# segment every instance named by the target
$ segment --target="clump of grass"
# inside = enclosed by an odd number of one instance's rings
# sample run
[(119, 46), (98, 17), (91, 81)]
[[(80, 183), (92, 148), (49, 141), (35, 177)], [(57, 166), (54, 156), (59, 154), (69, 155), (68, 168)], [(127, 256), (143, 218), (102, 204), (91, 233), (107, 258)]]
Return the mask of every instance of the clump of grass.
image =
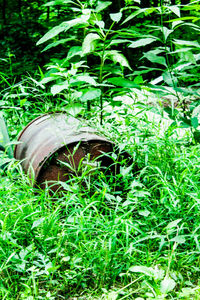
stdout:
[[(107, 177), (102, 169), (90, 172), (86, 169), (68, 182), (62, 183), (63, 189), (62, 194), (50, 196), (48, 189), (42, 190), (32, 188), (18, 163), (12, 162), (8, 165), (6, 173), (1, 173), (0, 196), (1, 201), (0, 214), (0, 248), (1, 280), (0, 299), (72, 299), (76, 297), (83, 299), (134, 299), (138, 297), (150, 299), (164, 299), (169, 296), (173, 299), (198, 298), (199, 294), (198, 280), (199, 274), (199, 215), (200, 147), (188, 143), (189, 137), (177, 139), (177, 135), (164, 131), (161, 136), (159, 124), (148, 121), (145, 115), (134, 114), (133, 106), (125, 106), (120, 115), (118, 108), (106, 117), (113, 122), (105, 123), (104, 133), (118, 144), (121, 151), (126, 150), (131, 154), (138, 167), (119, 164), (119, 173)], [(112, 118), (112, 114), (118, 114), (118, 119)], [(35, 110), (35, 116), (43, 109)], [(112, 160), (115, 164), (115, 155)], [(96, 123), (94, 118), (91, 122)]]

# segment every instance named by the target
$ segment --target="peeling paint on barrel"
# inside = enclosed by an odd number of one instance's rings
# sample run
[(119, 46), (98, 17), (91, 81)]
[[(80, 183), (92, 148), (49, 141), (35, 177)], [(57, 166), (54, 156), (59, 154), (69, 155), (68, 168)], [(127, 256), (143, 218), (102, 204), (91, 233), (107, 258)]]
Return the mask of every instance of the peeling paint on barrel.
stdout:
[[(45, 182), (59, 181), (65, 181), (68, 179), (72, 169), (76, 170), (78, 167), (80, 162), (89, 154), (91, 160), (99, 158), (105, 166), (107, 163), (107, 157), (102, 155), (103, 152), (110, 153), (113, 149), (113, 143), (96, 133), (95, 129), (89, 127), (84, 125), (77, 119), (67, 114), (58, 112), (43, 115), (35, 119), (27, 125), (18, 137), (18, 143), (15, 148), (14, 155), (16, 159), (21, 161), (22, 166), (34, 185), (45, 186)], [(52, 190), (55, 190), (59, 187), (55, 184)], [(73, 168), (67, 168), (67, 163)], [(64, 162), (62, 168), (60, 162)]]

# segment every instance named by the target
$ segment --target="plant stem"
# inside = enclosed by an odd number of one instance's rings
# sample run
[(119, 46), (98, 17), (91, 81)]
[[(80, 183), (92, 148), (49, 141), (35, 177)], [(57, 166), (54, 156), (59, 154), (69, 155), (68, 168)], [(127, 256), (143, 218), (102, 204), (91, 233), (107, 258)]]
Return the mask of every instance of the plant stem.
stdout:
[(163, 17), (164, 12), (163, 9), (163, 3), (161, 0), (161, 24), (162, 32), (164, 39), (164, 45), (166, 57), (167, 69), (170, 76), (173, 87), (173, 88), (175, 91), (176, 96), (179, 102), (181, 101), (180, 97), (179, 96), (176, 87), (177, 89), (177, 84), (175, 83), (174, 78), (172, 74), (172, 70), (169, 60), (167, 53), (168, 55), (167, 44), (166, 46), (167, 40), (168, 39), (166, 39), (164, 34)]
[[(102, 84), (103, 76), (104, 59), (105, 51), (105, 43), (104, 41), (103, 52), (102, 50), (101, 61), (100, 67), (99, 78), (99, 83)], [(103, 120), (103, 88), (104, 87), (100, 86), (101, 91), (100, 100), (100, 123), (102, 126)]]
[[(116, 22), (113, 22), (105, 35), (103, 39), (103, 48), (101, 58), (100, 68), (99, 75), (99, 83), (102, 84), (103, 78), (103, 70), (105, 59), (106, 40), (108, 35), (109, 35), (110, 32), (115, 23)], [(100, 111), (101, 109), (100, 116), (100, 123), (102, 126), (103, 122), (103, 87), (101, 84), (100, 89), (101, 89), (100, 104)]]

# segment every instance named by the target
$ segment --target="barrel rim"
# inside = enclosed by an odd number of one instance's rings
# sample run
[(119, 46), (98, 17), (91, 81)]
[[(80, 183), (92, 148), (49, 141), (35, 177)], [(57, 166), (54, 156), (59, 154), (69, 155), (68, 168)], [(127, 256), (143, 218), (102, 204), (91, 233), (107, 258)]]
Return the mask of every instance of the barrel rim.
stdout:
[[(66, 113), (62, 111), (54, 111), (56, 112), (51, 111), (51, 112), (43, 114), (35, 118), (27, 124), (21, 132), (20, 132), (18, 137), (17, 138), (18, 142), (19, 141), (23, 134), (30, 125), (32, 125), (33, 122), (34, 124), (37, 120), (46, 116), (50, 116), (49, 117), (53, 114), (61, 114), (68, 115), (75, 118), (75, 117), (70, 114)], [(19, 144), (15, 145), (14, 152), (14, 157), (16, 157), (16, 154), (18, 145)]]

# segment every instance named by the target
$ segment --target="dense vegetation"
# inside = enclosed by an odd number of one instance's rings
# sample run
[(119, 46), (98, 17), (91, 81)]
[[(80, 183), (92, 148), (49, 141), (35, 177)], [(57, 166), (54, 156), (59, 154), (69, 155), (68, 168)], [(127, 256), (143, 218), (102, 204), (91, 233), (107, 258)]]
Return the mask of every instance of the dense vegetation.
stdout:
[[(6, 152), (0, 151), (0, 205), (0, 299), (139, 299), (200, 299), (199, 273), (200, 185), (199, 103), (200, 46), (199, 42), (200, 24), (199, 1), (174, 1), (169, 2), (149, 1), (81, 1), (77, 0), (31, 1), (20, 0), (16, 1), (1, 0), (0, 33), (1, 38), (0, 63), (0, 108), (0, 145), (5, 146)], [(19, 162), (13, 159), (10, 143), (5, 138), (2, 117), (6, 120), (12, 146), (16, 145), (19, 132), (32, 120), (43, 113), (63, 111), (79, 118), (116, 143), (121, 151), (126, 151), (134, 158), (131, 166), (122, 161), (119, 166), (119, 173), (109, 176), (99, 169), (91, 173), (88, 166), (83, 167), (82, 173), (63, 183), (62, 194), (49, 194), (49, 189), (41, 190), (31, 185)], [(110, 153), (114, 165), (118, 163), (115, 153)]]

